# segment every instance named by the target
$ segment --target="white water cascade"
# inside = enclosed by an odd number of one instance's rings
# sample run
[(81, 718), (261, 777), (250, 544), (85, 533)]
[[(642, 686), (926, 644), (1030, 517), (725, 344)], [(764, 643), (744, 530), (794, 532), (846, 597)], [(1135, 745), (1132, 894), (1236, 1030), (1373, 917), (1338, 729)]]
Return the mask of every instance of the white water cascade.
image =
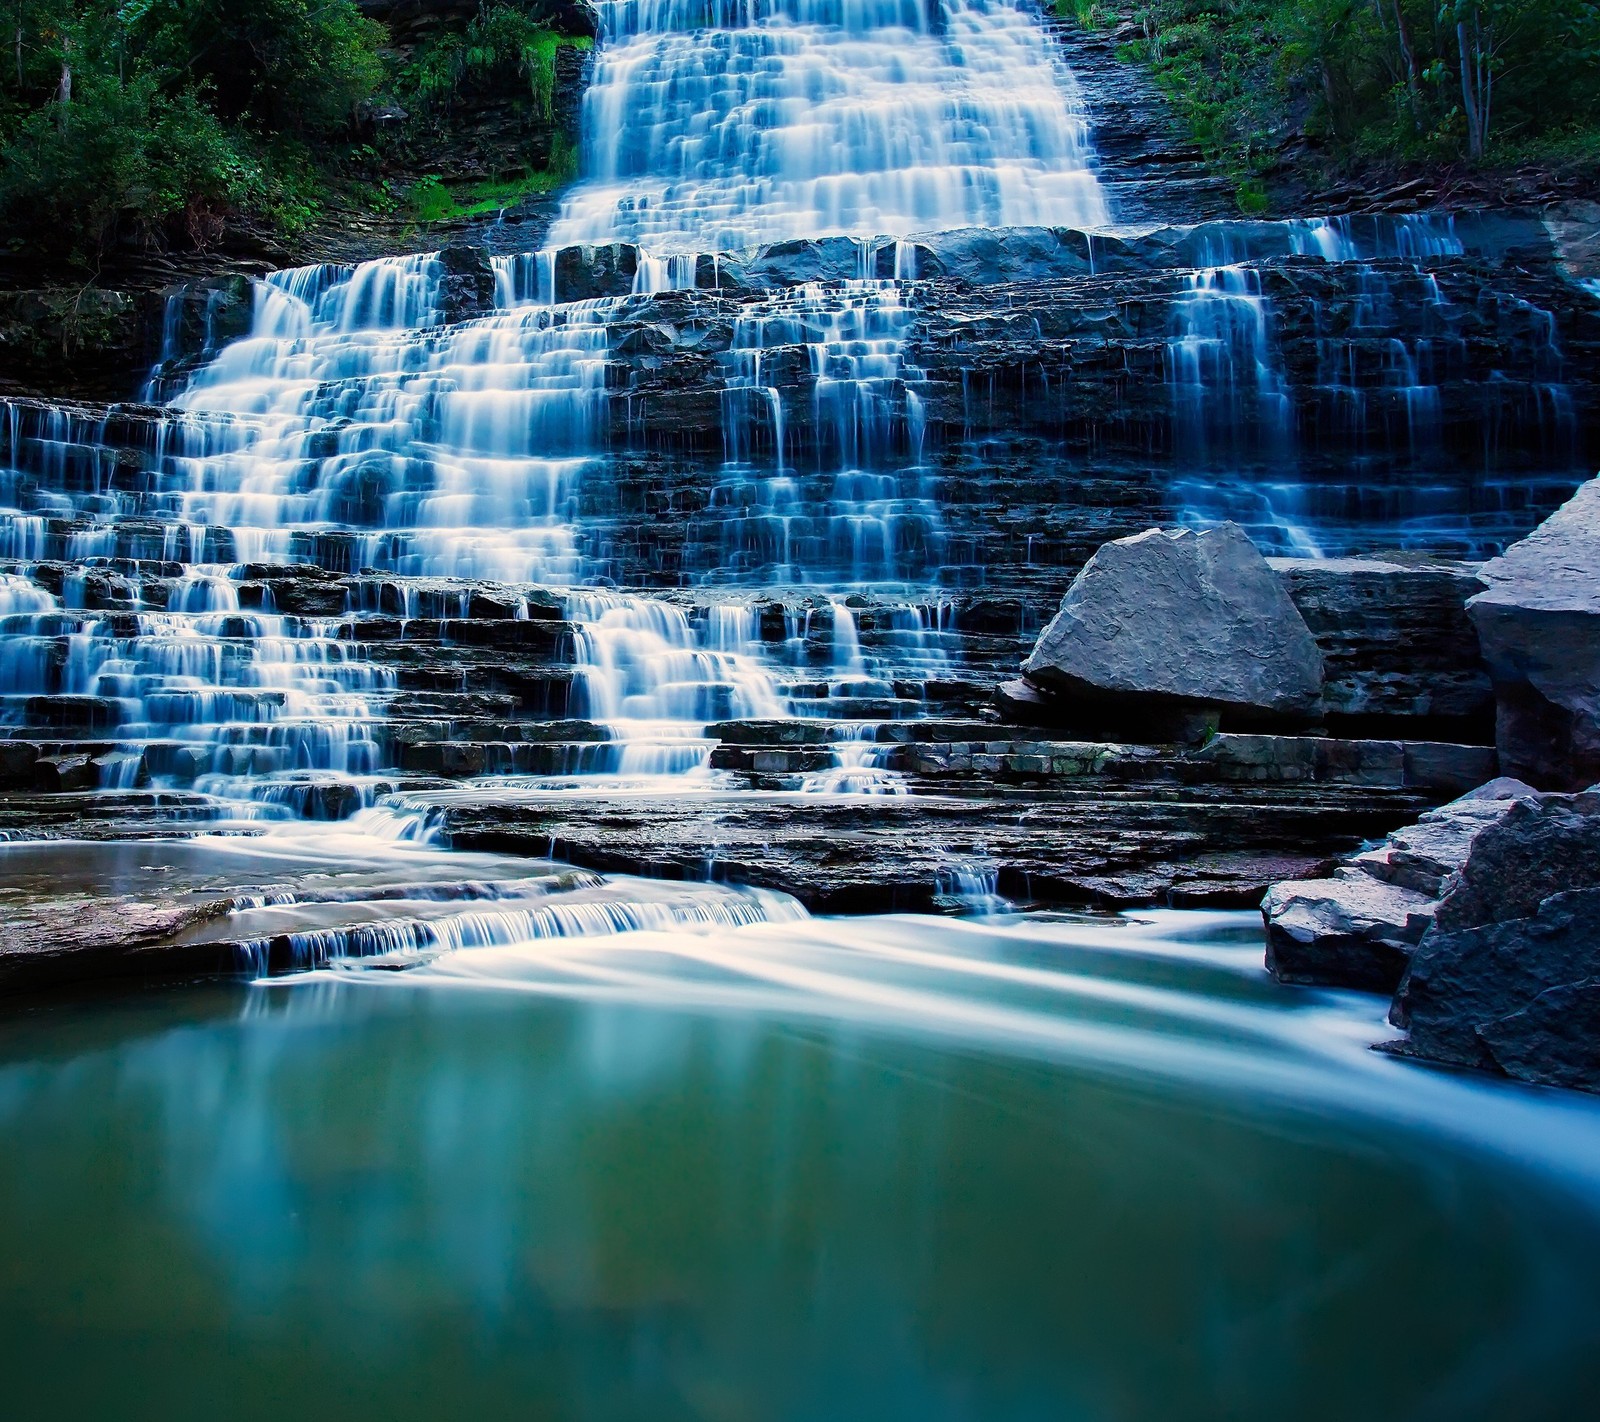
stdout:
[(569, 199), (550, 237), (552, 244), (621, 240), (657, 253), (730, 251), (789, 238), (843, 235), (869, 238), (973, 226), (1050, 225), (1094, 228), (1110, 220), (1105, 198), (1093, 173), (1087, 122), (1075, 83), (1033, 12), (1008, 0), (601, 0), (602, 49), (583, 113), (585, 182)]

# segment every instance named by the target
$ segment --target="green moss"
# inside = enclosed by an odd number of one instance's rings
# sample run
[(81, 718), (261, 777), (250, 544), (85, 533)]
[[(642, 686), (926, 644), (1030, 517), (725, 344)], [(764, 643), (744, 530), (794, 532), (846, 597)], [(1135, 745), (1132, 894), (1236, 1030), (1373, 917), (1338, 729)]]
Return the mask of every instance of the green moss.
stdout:
[(450, 186), (437, 176), (430, 175), (412, 186), (409, 202), (411, 214), (418, 223), (453, 221), (500, 212), (530, 198), (547, 195), (575, 179), (577, 168), (577, 151), (559, 132), (553, 137), (551, 159), (546, 167), (505, 179)]

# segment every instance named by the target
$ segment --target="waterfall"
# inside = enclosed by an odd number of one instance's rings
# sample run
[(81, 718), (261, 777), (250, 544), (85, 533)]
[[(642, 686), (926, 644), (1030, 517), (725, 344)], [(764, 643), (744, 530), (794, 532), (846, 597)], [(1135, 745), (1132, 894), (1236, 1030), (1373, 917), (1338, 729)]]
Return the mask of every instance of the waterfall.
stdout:
[(583, 111), (584, 182), (568, 200), (549, 238), (553, 245), (621, 239), (658, 253), (736, 251), (766, 242), (831, 235), (879, 237), (972, 226), (1048, 225), (1093, 228), (1110, 220), (1105, 198), (1093, 171), (1087, 119), (1075, 82), (1031, 8), (1013, 0), (807, 0), (601, 0), (602, 49)]
[[(614, 787), (671, 774), (682, 788), (718, 786), (717, 722), (804, 722), (804, 767), (770, 772), (780, 790), (898, 792), (912, 786), (880, 725), (982, 704), (962, 651), (990, 671), (1015, 658), (1002, 637), (957, 628), (949, 588), (998, 583), (1021, 627), (1083, 539), (1044, 509), (1071, 475), (1054, 444), (1083, 375), (1114, 369), (1133, 407), (1155, 409), (1139, 458), (1176, 449), (1149, 521), (1239, 519), (1272, 551), (1345, 552), (1362, 501), (1407, 510), (1450, 492), (1316, 484), (1306, 448), (1324, 434), (1361, 455), (1434, 458), (1449, 421), (1440, 390), (1472, 357), (1467, 310), (1440, 275), (1470, 256), (1468, 224), (1426, 217), (1202, 224), (1149, 238), (1112, 226), (1082, 93), (1033, 5), (1018, 0), (602, 0), (594, 79), (583, 105), (583, 169), (540, 251), (500, 253), (482, 273), (494, 304), (462, 320), (454, 251), (298, 267), (256, 281), (249, 333), (220, 345), (217, 298), (205, 302), (199, 349), (183, 350), (188, 304), (168, 302), (150, 409), (7, 406), (0, 503), (0, 733), (31, 748), (33, 784), (45, 789), (195, 791), (218, 802), (180, 810), (252, 819), (361, 816), (362, 832), (424, 840), (438, 833), (437, 807), (407, 798), (407, 776), (513, 791), (606, 774)], [(1575, 443), (1556, 321), (1532, 302), (1507, 300), (1529, 369), (1493, 376), (1486, 442), (1537, 423), (1554, 452)], [(1288, 358), (1278, 307), (1289, 275), (1333, 273), (1311, 343)], [(1533, 501), (1501, 487), (1510, 515), (1484, 530), (1418, 518), (1396, 541), (1481, 551)], [(1092, 334), (1046, 370), (1054, 304)], [(1007, 588), (1004, 547), (1024, 548), (1031, 571)], [(1012, 408), (1024, 415), (1012, 448), (993, 430)], [(1109, 521), (1120, 487), (1085, 512)], [(935, 330), (941, 304), (972, 303)]]

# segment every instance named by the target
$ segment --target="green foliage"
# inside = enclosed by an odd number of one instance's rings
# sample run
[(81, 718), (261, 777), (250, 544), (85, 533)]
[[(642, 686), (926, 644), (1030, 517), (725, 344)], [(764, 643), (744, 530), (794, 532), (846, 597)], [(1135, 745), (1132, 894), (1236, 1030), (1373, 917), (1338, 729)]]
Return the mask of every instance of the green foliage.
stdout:
[(452, 188), (436, 175), (426, 176), (413, 185), (410, 195), (411, 216), (422, 223), (457, 220), (500, 212), (528, 198), (545, 195), (572, 181), (577, 173), (578, 150), (564, 135), (557, 133), (552, 136), (550, 161), (547, 166), (509, 180), (480, 182)]
[(0, 177), (0, 207), (12, 242), (69, 243), (78, 260), (91, 264), (123, 221), (148, 230), (169, 224), (193, 245), (202, 246), (217, 235), (221, 213), (265, 192), (264, 173), (192, 89), (165, 97), (149, 75), (137, 75), (124, 84), (111, 75), (90, 72), (76, 79), (72, 101), (24, 117), (7, 147)]
[(399, 75), (397, 87), (403, 104), (436, 111), (448, 110), (466, 89), (503, 83), (510, 77), (528, 82), (536, 114), (547, 123), (552, 121), (556, 50), (562, 46), (589, 48), (589, 38), (564, 36), (542, 24), (539, 12), (501, 2), (483, 6), (463, 32), (445, 35), (423, 46)]
[(1115, 18), (1115, 6), (1112, 0), (1054, 0), (1054, 12), (1060, 18), (1071, 21), (1086, 29), (1098, 29)]
[[(330, 200), (389, 215), (409, 209), (429, 220), (479, 209), (498, 193), (450, 192), (441, 183), (399, 184), (385, 170), (407, 143), (407, 133), (364, 125), (363, 114), (396, 98), (425, 133), (467, 91), (525, 90), (537, 126), (553, 127), (557, 50), (591, 43), (555, 33), (547, 0), (487, 0), (461, 31), (436, 39), (401, 65), (390, 50), (387, 30), (363, 16), (356, 0), (7, 0), (7, 51), (0, 66), (0, 231), (13, 248), (35, 247), (93, 268), (111, 244), (128, 239), (200, 248), (219, 239), (229, 219), (254, 218), (289, 236), (316, 224)], [(570, 177), (576, 162), (559, 135), (548, 169), (499, 186), (509, 191), (545, 191)]]
[[(1286, 138), (1301, 131), (1341, 156), (1427, 160), (1552, 161), (1593, 150), (1588, 136), (1600, 131), (1600, 5), (1591, 0), (1152, 0), (1122, 0), (1119, 11), (1141, 29), (1128, 55), (1149, 64), (1204, 148), (1239, 184), (1242, 206), (1265, 202), (1259, 179)], [(1089, 0), (1057, 0), (1059, 5), (1082, 11)]]
[(138, 53), (160, 73), (186, 73), (208, 89), (221, 116), (278, 132), (307, 135), (326, 134), (346, 128), (360, 105), (374, 95), (385, 77), (379, 48), (387, 37), (383, 27), (362, 16), (352, 0), (129, 0), (118, 12)]

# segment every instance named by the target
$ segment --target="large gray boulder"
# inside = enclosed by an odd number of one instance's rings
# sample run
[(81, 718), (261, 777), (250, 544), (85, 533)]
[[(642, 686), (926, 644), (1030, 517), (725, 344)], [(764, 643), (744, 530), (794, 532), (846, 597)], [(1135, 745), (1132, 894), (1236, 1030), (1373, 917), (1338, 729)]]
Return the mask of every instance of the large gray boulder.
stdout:
[(1443, 1063), (1496, 1069), (1523, 1080), (1600, 1090), (1600, 794), (1522, 800), (1474, 839), (1465, 863), (1454, 875), (1397, 993), (1390, 1020), (1410, 1033), (1404, 1052)]
[(1497, 739), (1503, 770), (1548, 790), (1575, 790), (1600, 779), (1600, 480), (1592, 480), (1530, 536), (1481, 569), (1488, 589), (1468, 604), (1495, 687), (1497, 704)]
[(1252, 716), (1311, 718), (1319, 709), (1323, 677), (1322, 658), (1308, 628), (1281, 583), (1241, 528), (1227, 524), (1204, 532), (1155, 530), (1104, 545), (1081, 572), (1023, 668), (1029, 680), (1054, 692), (1099, 700), (1158, 699), (1170, 704), (1207, 706)]

